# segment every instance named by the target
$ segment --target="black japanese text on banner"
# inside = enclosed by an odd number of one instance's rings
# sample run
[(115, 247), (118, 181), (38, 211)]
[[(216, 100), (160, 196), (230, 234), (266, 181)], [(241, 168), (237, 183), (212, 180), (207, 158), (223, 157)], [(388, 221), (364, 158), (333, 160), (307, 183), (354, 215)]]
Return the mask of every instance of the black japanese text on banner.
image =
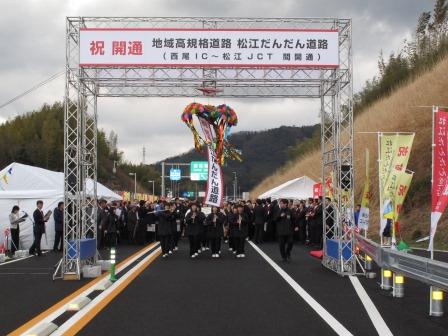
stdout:
[(339, 66), (339, 34), (337, 30), (254, 29), (161, 29), (91, 28), (81, 28), (80, 33), (80, 66), (173, 66), (252, 67), (272, 67), (279, 66), (302, 67), (316, 67), (335, 68)]
[(212, 144), (213, 136), (211, 126), (205, 119), (199, 118), (200, 125), (205, 136), (206, 140), (209, 144), (207, 147), (208, 153), (208, 176), (206, 196), (204, 203), (211, 206), (221, 207), (223, 202), (223, 196), (224, 184), (222, 176), (222, 168), (218, 163), (216, 158), (216, 154)]
[(221, 207), (223, 202), (223, 190), (224, 188), (222, 174), (222, 169), (216, 159), (216, 155), (212, 145), (208, 145), (208, 178), (206, 196), (204, 203), (211, 206)]

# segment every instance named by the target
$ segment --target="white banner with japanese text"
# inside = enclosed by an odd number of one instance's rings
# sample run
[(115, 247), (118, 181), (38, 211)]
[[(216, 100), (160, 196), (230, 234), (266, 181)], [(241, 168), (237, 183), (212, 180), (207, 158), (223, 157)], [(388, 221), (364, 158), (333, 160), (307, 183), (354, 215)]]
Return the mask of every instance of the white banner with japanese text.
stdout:
[(224, 187), (223, 180), (222, 169), (218, 162), (216, 158), (215, 150), (213, 149), (212, 145), (207, 145), (208, 153), (208, 176), (206, 196), (204, 202), (204, 204), (212, 206), (221, 207), (223, 202), (223, 193)]
[(151, 66), (212, 67), (312, 67), (335, 68), (339, 66), (339, 34), (337, 30), (305, 30), (283, 29), (204, 29), (152, 28), (80, 28), (80, 66)]

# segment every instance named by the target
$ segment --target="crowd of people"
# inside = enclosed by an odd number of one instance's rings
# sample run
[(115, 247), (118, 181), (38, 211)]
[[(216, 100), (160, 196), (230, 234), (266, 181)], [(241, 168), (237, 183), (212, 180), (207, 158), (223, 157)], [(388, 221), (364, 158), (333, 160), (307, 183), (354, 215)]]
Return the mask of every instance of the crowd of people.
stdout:
[[(250, 201), (225, 202), (222, 208), (212, 207), (205, 213), (203, 208), (196, 202), (177, 198), (170, 201), (160, 200), (156, 202), (118, 202), (108, 203), (104, 200), (100, 200), (99, 207), (97, 233), (99, 249), (114, 247), (123, 242), (142, 245), (160, 239), (163, 259), (178, 251), (178, 243), (182, 236), (188, 239), (190, 258), (196, 258), (201, 252), (210, 251), (211, 258), (220, 258), (222, 243), (228, 244), (227, 248), (239, 258), (245, 258), (245, 241), (251, 240), (258, 244), (268, 241), (278, 240), (282, 260), (288, 260), (291, 256), (291, 251), (294, 241), (317, 248), (322, 248), (322, 237), (323, 233), (322, 222), (322, 199), (310, 199), (301, 201), (258, 199), (254, 202)], [(327, 225), (332, 226), (332, 215), (327, 217)], [(330, 201), (327, 207), (331, 207)]]
[[(294, 241), (322, 249), (323, 228), (322, 224), (323, 214), (322, 199), (309, 199), (305, 201), (258, 199), (254, 202), (250, 201), (225, 202), (222, 208), (203, 208), (197, 202), (176, 198), (170, 201), (160, 200), (153, 202), (138, 201), (130, 202), (109, 202), (99, 199), (97, 218), (97, 245), (99, 250), (115, 247), (122, 243), (143, 245), (158, 240), (160, 241), (163, 259), (178, 251), (179, 240), (183, 237), (188, 238), (190, 258), (196, 258), (201, 252), (210, 251), (212, 258), (220, 258), (223, 243), (227, 244), (226, 248), (238, 258), (245, 258), (245, 244), (248, 239), (258, 244), (268, 241), (278, 240), (281, 258), (285, 261), (291, 258), (291, 252)], [(42, 255), (40, 241), (45, 229), (45, 223), (49, 218), (42, 213), (43, 201), (38, 201), (33, 216), (34, 242), (30, 249), (30, 254)], [(55, 224), (55, 238), (53, 252), (61, 251), (62, 245), (64, 205), (61, 201), (52, 213)], [(19, 206), (14, 206), (10, 215), (12, 246), (18, 246), (18, 234)], [(332, 227), (331, 202), (327, 200), (327, 225)]]

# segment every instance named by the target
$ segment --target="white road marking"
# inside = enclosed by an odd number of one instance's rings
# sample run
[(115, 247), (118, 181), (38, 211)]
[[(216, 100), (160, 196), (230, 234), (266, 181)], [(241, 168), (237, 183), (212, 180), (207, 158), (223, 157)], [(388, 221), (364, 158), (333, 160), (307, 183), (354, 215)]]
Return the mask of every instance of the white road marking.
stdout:
[(50, 335), (55, 336), (63, 335), (76, 323), (85, 316), (89, 314), (91, 310), (109, 296), (111, 292), (123, 282), (132, 275), (139, 270), (142, 265), (150, 259), (154, 257), (162, 248), (158, 247), (152, 252), (131, 269), (127, 272), (109, 287), (100, 294), (87, 305), (77, 313), (61, 325), (59, 327), (55, 332)]
[[(66, 311), (70, 303), (77, 298), (87, 296), (96, 289), (99, 284), (103, 281), (108, 281), (107, 277), (98, 282), (93, 284), (85, 290), (75, 297), (69, 302), (63, 305), (47, 316), (33, 325), (21, 335), (25, 335), (31, 331), (35, 326), (41, 323), (49, 323), (51, 322)], [(132, 258), (125, 263), (116, 268), (116, 275), (122, 271), (131, 264), (143, 255), (149, 251), (153, 249), (158, 249), (159, 243), (155, 244), (152, 244), (145, 248)]]
[(322, 306), (307, 292), (290, 276), (277, 264), (268, 256), (257, 246), (251, 241), (248, 241), (251, 245), (280, 275), (299, 295), (304, 301), (308, 303), (313, 310), (339, 335), (347, 336), (354, 335), (350, 332)]
[(391, 331), (387, 325), (379, 312), (369, 296), (360, 282), (358, 278), (354, 276), (349, 276), (350, 280), (353, 285), (371, 320), (375, 328), (380, 336), (391, 336), (393, 335)]

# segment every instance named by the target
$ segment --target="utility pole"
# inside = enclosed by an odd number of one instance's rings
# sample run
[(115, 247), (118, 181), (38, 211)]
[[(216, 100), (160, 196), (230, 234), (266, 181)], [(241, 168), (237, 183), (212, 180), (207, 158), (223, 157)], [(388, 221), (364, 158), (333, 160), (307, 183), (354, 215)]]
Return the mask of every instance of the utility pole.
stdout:
[(145, 165), (146, 159), (146, 150), (145, 146), (143, 146), (142, 151), (142, 165)]

